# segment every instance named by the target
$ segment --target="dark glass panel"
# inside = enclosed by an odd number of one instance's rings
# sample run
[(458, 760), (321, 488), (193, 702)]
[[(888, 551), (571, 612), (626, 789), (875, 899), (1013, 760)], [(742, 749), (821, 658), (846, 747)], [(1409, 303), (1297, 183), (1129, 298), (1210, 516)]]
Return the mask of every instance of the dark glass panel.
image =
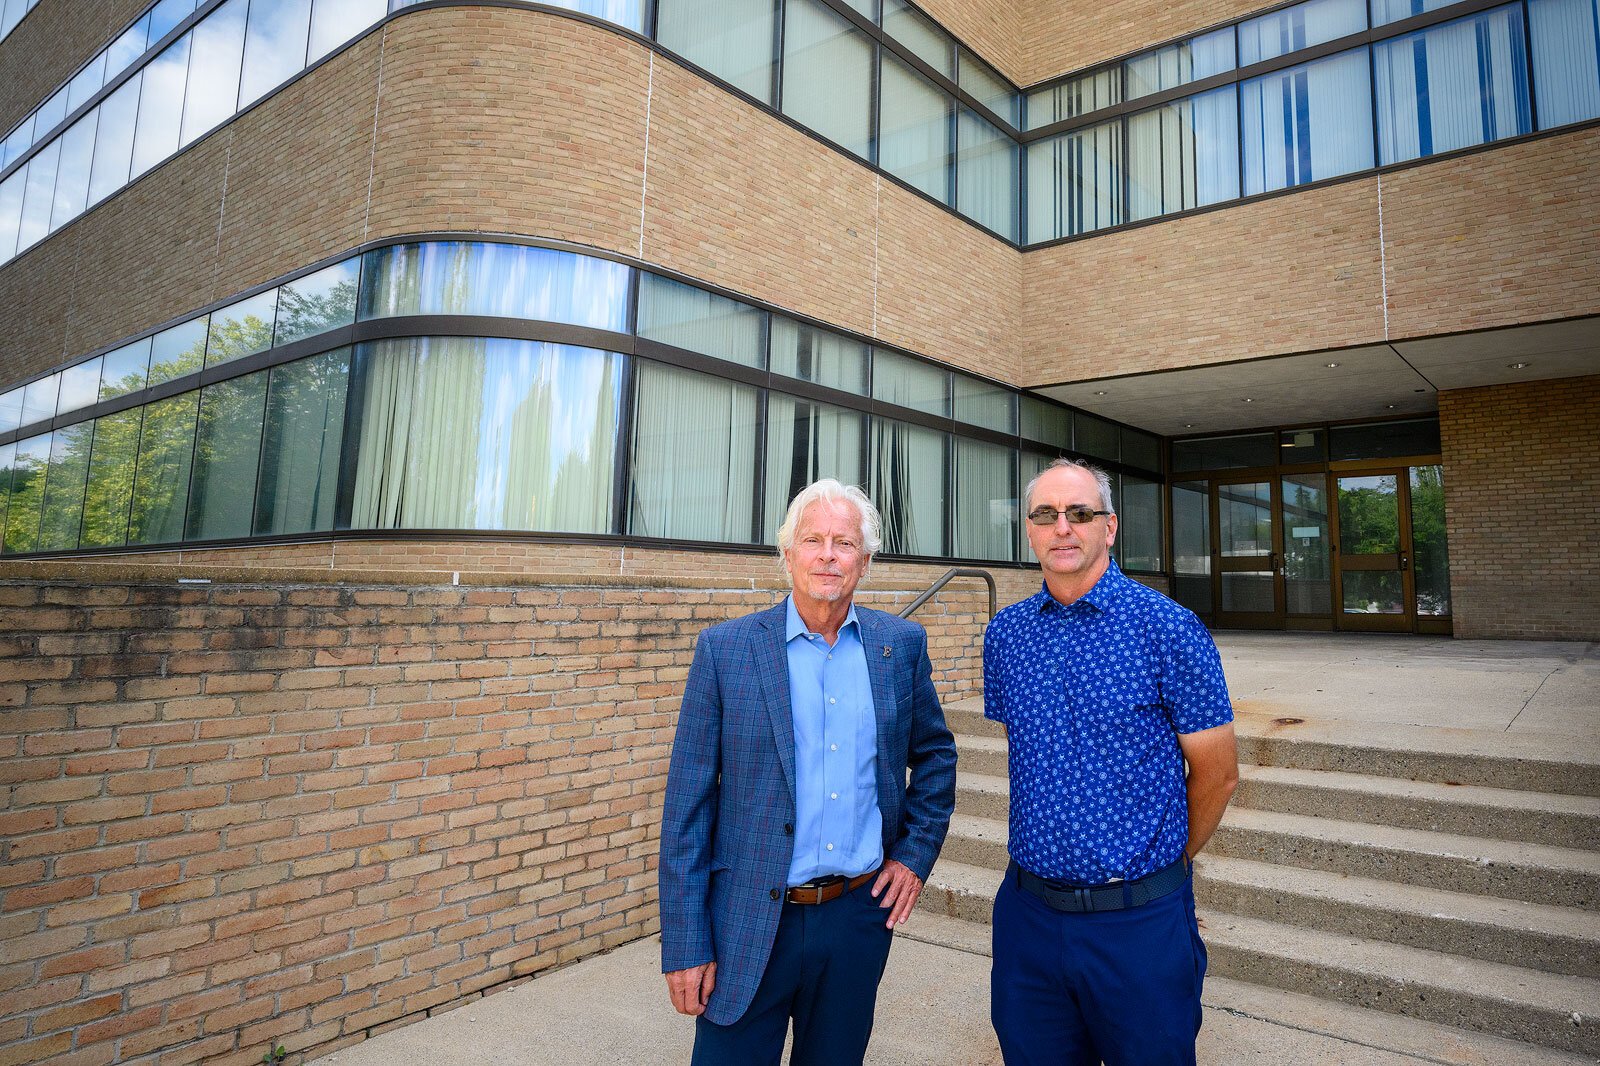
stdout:
[(1215, 469), (1227, 469), (1276, 465), (1277, 459), (1274, 434), (1250, 434), (1237, 436), (1205, 438), (1176, 441), (1172, 444), (1173, 471), (1189, 471)]
[(206, 387), (201, 393), (193, 470), (186, 526), (186, 540), (206, 540), (248, 536), (252, 528), (252, 507), (256, 491), (268, 373), (264, 371)]
[(638, 365), (638, 386), (631, 469), (631, 497), (628, 520), (628, 531), (637, 535), (748, 544), (753, 538), (759, 390), (641, 359)]
[(135, 408), (96, 419), (84, 504), (80, 546), (86, 548), (119, 546), (126, 543), (143, 409)]
[(16, 442), (11, 461), (3, 549), (7, 553), (36, 551), (51, 447), (51, 433)]
[(145, 406), (128, 534), (129, 544), (175, 543), (182, 540), (192, 461), (199, 390), (174, 396)]
[(1438, 420), (1434, 419), (1392, 422), (1332, 427), (1330, 434), (1330, 460), (1366, 459), (1437, 455), (1441, 449)]
[(343, 326), (353, 323), (355, 319), (360, 258), (353, 258), (279, 286), (276, 318), (276, 327), (272, 342), (274, 346), (281, 346)]
[(268, 394), (254, 533), (261, 535), (319, 531), (333, 528), (349, 374), (350, 350), (346, 348), (273, 368)]
[(1012, 449), (956, 436), (954, 442), (953, 556), (963, 558), (1008, 561), (1014, 558), (1018, 539), (1019, 510), (1017, 499), (1015, 454)]
[(770, 392), (768, 404), (764, 542), (776, 543), (776, 532), (785, 516), (789, 503), (799, 491), (820, 478), (833, 477), (850, 486), (866, 483), (867, 416), (861, 413), (798, 399)]
[(38, 550), (51, 551), (74, 550), (78, 544), (94, 423), (90, 421), (56, 430), (53, 436), (38, 545)]
[(884, 520), (884, 550), (891, 553), (936, 556), (947, 555), (944, 529), (949, 478), (946, 469), (946, 434), (918, 426), (877, 417), (873, 421), (872, 496)]

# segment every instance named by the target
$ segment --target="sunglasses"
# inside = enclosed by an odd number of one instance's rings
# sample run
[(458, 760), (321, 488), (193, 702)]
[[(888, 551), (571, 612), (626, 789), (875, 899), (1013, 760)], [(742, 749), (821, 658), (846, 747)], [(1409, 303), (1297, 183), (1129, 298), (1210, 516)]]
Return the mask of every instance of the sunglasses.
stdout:
[(1076, 525), (1090, 524), (1097, 516), (1107, 516), (1113, 512), (1105, 510), (1096, 510), (1086, 505), (1073, 505), (1059, 510), (1047, 507), (1039, 507), (1028, 513), (1027, 518), (1034, 525), (1044, 527), (1055, 525), (1059, 516), (1065, 516), (1069, 523)]

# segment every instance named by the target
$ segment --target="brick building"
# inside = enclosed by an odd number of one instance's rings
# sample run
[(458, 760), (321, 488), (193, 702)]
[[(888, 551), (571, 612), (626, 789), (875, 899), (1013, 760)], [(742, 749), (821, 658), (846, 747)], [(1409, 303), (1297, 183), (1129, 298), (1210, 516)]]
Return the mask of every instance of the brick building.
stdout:
[[(902, 604), (954, 563), (988, 568), (1009, 600), (1032, 588), (1016, 503), (1022, 484), (1059, 453), (1095, 459), (1115, 475), (1122, 565), (1219, 625), (1597, 639), (1600, 437), (1600, 16), (1593, 1), (1064, 4), (1033, 0), (572, 0), (568, 3), (347, 0), (8, 0), (0, 8), (0, 568), (10, 622), (0, 687), (8, 784), (4, 977), (30, 990), (0, 1032), (40, 1054), (251, 1058), (279, 1034), (321, 1050), (653, 927), (652, 793), (694, 629), (778, 594), (769, 543), (788, 494), (823, 473), (865, 485), (888, 518), (873, 596)], [(960, 590), (929, 613), (947, 694), (973, 688), (982, 597)], [(507, 742), (539, 751), (509, 785), (489, 756)], [(325, 899), (375, 919), (376, 934), (326, 917)], [(482, 827), (490, 818), (521, 825), (515, 849)]]

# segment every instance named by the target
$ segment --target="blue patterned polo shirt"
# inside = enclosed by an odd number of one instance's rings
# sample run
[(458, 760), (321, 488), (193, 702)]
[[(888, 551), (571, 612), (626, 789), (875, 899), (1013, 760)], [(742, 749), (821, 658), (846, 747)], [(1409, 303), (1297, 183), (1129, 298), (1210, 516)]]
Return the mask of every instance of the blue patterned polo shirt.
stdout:
[(1018, 864), (1040, 876), (1082, 884), (1140, 878), (1179, 859), (1188, 841), (1184, 763), (1176, 737), (1231, 722), (1233, 716), (1218, 652), (1207, 630), (1191, 611), (1129, 578), (1113, 562), (1091, 590), (1071, 605), (1062, 605), (1045, 590), (998, 613), (986, 631), (984, 657), (984, 714), (1008, 727), (1010, 789), (1009, 852)]

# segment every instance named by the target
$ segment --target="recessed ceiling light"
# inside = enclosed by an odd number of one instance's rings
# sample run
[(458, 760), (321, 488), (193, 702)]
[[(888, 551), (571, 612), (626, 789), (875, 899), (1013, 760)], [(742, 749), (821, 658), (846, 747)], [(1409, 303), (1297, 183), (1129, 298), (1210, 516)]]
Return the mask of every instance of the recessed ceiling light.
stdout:
[(1520, 361), (1507, 364), (1508, 369), (1520, 370), (1528, 368), (1531, 364), (1525, 361)]
[(1106, 390), (1097, 390), (1093, 395), (1100, 396), (1105, 396), (1108, 394)]
[(1194, 424), (1190, 423), (1186, 423), (1184, 428), (1194, 428)]
[(1325, 364), (1325, 367), (1331, 369), (1338, 368), (1341, 364), (1338, 362), (1329, 362)]
[(1253, 398), (1247, 397), (1242, 398), (1241, 402), (1246, 403), (1254, 403)]
[(1386, 409), (1393, 410), (1397, 408), (1397, 404), (1388, 404)]

